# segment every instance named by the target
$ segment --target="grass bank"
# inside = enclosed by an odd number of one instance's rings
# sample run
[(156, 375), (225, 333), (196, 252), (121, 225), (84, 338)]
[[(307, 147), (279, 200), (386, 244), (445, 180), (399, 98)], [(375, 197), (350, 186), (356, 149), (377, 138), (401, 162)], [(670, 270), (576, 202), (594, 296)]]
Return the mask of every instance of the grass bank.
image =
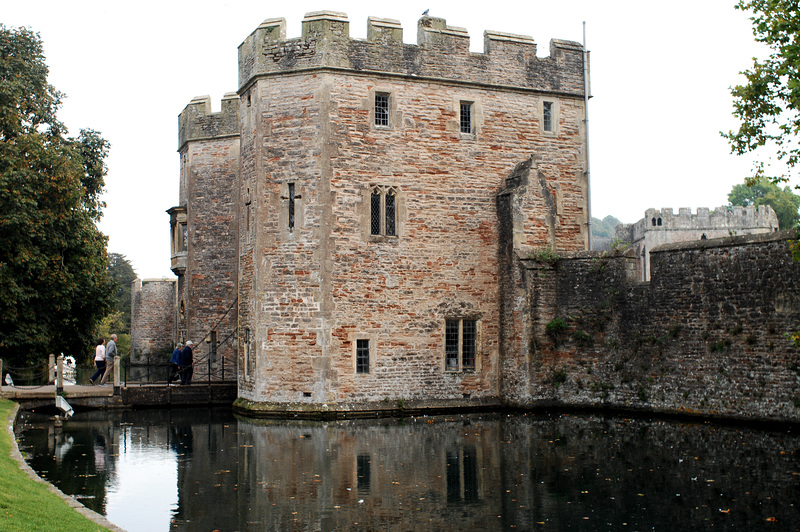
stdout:
[(11, 422), (10, 418), (16, 405), (7, 399), (0, 399), (0, 419), (6, 423), (0, 431), (0, 530), (33, 532), (35, 531), (50, 532), (54, 530), (75, 531), (109, 531), (81, 514), (77, 509), (72, 507), (46, 484), (30, 477), (27, 472), (22, 470), (16, 459), (12, 455), (14, 444), (12, 437), (7, 428)]

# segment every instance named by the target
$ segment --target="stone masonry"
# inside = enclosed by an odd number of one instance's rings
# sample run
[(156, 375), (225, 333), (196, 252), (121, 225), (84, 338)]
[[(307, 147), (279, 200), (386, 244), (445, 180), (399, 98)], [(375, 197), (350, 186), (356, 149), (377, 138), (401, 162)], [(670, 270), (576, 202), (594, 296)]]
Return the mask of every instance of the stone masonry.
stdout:
[[(350, 39), (348, 18), (340, 12), (314, 12), (303, 19), (301, 37), (287, 39), (284, 19), (265, 20), (239, 47), (239, 89), (224, 98), (221, 113), (212, 113), (208, 98), (195, 98), (180, 115), (180, 204), (170, 209), (173, 270), (178, 276), (172, 308), (164, 298), (151, 300), (172, 315), (173, 339), (205, 340), (198, 351), (211, 356), (211, 331), (216, 332), (218, 360), (235, 361), (240, 410), (253, 415), (327, 416), (388, 414), (430, 409), (575, 407), (606, 408), (780, 421), (800, 420), (800, 359), (789, 337), (800, 324), (800, 265), (792, 260), (791, 235), (775, 232), (774, 213), (765, 209), (700, 209), (697, 213), (647, 210), (645, 219), (622, 236), (637, 247), (588, 252), (583, 52), (577, 43), (551, 40), (549, 57), (539, 58), (531, 37), (486, 31), (483, 53), (470, 53), (467, 32), (432, 16), (419, 19), (416, 44), (405, 44), (397, 21), (369, 18), (367, 40)], [(143, 310), (134, 311), (134, 343), (161, 336)], [(141, 293), (133, 305), (147, 306)], [(738, 236), (753, 229), (767, 234)]]
[[(484, 54), (469, 53), (469, 35), (441, 19), (424, 17), (419, 21), (417, 45), (404, 44), (397, 21), (369, 18), (367, 41), (350, 39), (348, 19), (342, 13), (320, 12), (305, 15), (301, 38), (286, 39), (284, 19), (266, 20), (239, 48), (241, 142), (239, 302), (240, 397), (252, 403), (283, 408), (307, 407), (356, 410), (374, 405), (422, 402), (464, 406), (499, 402), (498, 225), (495, 196), (516, 164), (536, 158), (540, 173), (514, 208), (521, 227), (514, 237), (521, 243), (570, 250), (584, 250), (587, 241), (582, 49), (576, 42), (551, 41), (550, 56), (541, 60), (531, 37), (486, 31)], [(461, 329), (475, 325), (473, 366), (446, 367), (446, 324), (449, 320), (457, 347), (471, 341)], [(386, 202), (392, 202), (394, 229), (386, 231)], [(378, 123), (379, 97), (386, 97), (385, 123)], [(464, 104), (470, 107), (468, 132), (463, 132)], [(542, 123), (546, 104), (549, 123)]]
[(135, 279), (131, 286), (131, 297), (132, 301), (131, 310), (131, 358), (134, 363), (145, 362), (151, 357), (162, 357), (167, 353), (171, 353), (176, 332), (175, 306), (176, 294), (176, 281), (167, 279)]
[(744, 207), (740, 206), (723, 206), (711, 211), (707, 208), (698, 208), (696, 214), (692, 214), (689, 208), (681, 208), (676, 216), (671, 209), (647, 209), (644, 218), (633, 224), (620, 224), (616, 229), (616, 237), (621, 241), (631, 244), (637, 255), (637, 270), (640, 280), (650, 281), (650, 251), (657, 246), (664, 244), (710, 239), (736, 235), (759, 234), (778, 231), (779, 227), (777, 216), (769, 205)]

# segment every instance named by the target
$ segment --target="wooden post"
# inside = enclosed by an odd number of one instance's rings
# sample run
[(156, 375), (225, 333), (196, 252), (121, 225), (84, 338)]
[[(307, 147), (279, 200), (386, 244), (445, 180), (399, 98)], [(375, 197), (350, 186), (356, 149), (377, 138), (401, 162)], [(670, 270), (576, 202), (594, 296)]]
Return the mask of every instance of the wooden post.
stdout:
[(122, 361), (119, 355), (115, 359), (113, 369), (113, 394), (118, 396), (120, 389), (120, 365)]
[(51, 353), (48, 360), (48, 383), (54, 383), (56, 374), (55, 361), (55, 355)]
[(63, 392), (63, 372), (64, 358), (62, 353), (57, 359), (57, 366), (56, 389), (56, 395), (57, 395)]

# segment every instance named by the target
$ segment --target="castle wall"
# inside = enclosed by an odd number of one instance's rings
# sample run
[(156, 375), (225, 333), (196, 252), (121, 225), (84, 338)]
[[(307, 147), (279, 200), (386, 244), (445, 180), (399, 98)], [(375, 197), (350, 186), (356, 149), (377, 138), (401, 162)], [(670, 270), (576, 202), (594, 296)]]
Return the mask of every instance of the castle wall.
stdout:
[[(531, 334), (527, 370), (530, 379), (528, 391), (517, 389), (505, 396), (513, 404), (528, 406), (546, 404), (615, 407), (752, 419), (797, 420), (798, 353), (788, 337), (800, 321), (800, 265), (792, 260), (788, 233), (774, 233), (765, 235), (741, 236), (662, 246), (652, 251), (652, 278), (649, 284), (634, 282), (632, 254), (577, 254), (547, 266), (532, 259), (524, 261), (527, 294), (549, 289), (551, 295), (531, 306)], [(554, 327), (556, 317), (564, 320), (564, 328)]]
[(681, 208), (676, 216), (671, 209), (647, 209), (644, 218), (634, 224), (617, 226), (617, 237), (626, 242), (631, 242), (637, 254), (639, 276), (641, 280), (650, 280), (650, 262), (649, 251), (662, 244), (693, 241), (739, 235), (768, 233), (778, 231), (779, 227), (777, 216), (769, 205), (743, 207), (739, 206), (722, 206), (712, 212), (707, 208), (698, 208), (696, 214), (692, 214), (689, 208)]
[[(348, 404), (387, 401), (495, 401), (499, 395), (498, 223), (495, 196), (515, 166), (535, 154), (539, 171), (527, 194), (521, 193), (513, 210), (521, 228), (514, 233), (519, 243), (575, 250), (586, 246), (583, 107), (582, 94), (546, 93), (553, 86), (530, 84), (528, 78), (503, 78), (503, 82), (520, 82), (520, 89), (468, 78), (476, 59), (460, 35), (442, 34), (415, 52), (420, 59), (448, 56), (419, 62), (429, 79), (410, 77), (390, 48), (380, 59), (375, 43), (339, 42), (338, 71), (304, 71), (334, 61), (336, 53), (301, 55), (307, 40), (288, 41), (284, 49), (297, 51), (295, 58), (262, 63), (272, 53), (265, 27), (282, 28), (266, 24), (240, 47), (240, 68), (250, 69), (242, 78), (242, 197), (252, 194), (253, 227), (240, 233), (240, 327), (253, 343), (240, 347), (240, 396), (255, 402)], [(445, 370), (445, 320), (477, 320), (477, 354), (474, 372)], [(370, 234), (370, 194), (376, 188), (397, 195), (397, 236)], [(495, 56), (482, 60), (484, 67), (500, 76), (503, 67), (518, 73), (520, 47), (535, 50), (532, 41), (521, 44), (510, 38), (495, 47), (500, 70), (492, 70)], [(388, 93), (391, 103), (389, 126), (374, 127), (374, 93)], [(575, 61), (548, 73), (548, 82), (574, 87)], [(475, 131), (463, 135), (458, 127), (461, 101), (473, 102)], [(370, 342), (369, 372), (356, 371), (356, 347), (360, 339)], [(544, 98), (556, 107), (554, 132), (542, 132), (541, 105)], [(348, 53), (363, 50), (363, 62), (357, 69)], [(294, 202), (294, 227), (288, 230), (288, 202)], [(455, 46), (449, 55), (440, 47)]]
[(176, 281), (165, 279), (135, 279), (131, 284), (131, 361), (136, 362), (146, 362), (150, 356), (155, 360), (172, 352), (174, 339), (176, 332)]

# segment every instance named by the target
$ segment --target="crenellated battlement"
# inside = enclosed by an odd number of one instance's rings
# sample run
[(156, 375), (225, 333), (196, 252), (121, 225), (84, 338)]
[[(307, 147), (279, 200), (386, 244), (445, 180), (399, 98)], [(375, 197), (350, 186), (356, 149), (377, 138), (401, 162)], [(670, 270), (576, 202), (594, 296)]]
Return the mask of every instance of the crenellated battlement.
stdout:
[(200, 96), (193, 98), (179, 115), (179, 152), (188, 141), (227, 137), (239, 135), (239, 96), (235, 93), (226, 93), (222, 100), (220, 112), (212, 112), (211, 100), (209, 96)]
[(368, 17), (367, 40), (351, 39), (347, 14), (333, 11), (308, 12), (302, 22), (302, 37), (287, 39), (285, 18), (267, 19), (239, 46), (239, 88), (240, 92), (259, 77), (298, 71), (329, 69), (458, 82), (555, 93), (569, 96), (582, 97), (584, 92), (582, 47), (579, 43), (554, 39), (550, 41), (550, 57), (536, 57), (537, 45), (530, 36), (488, 31), (484, 31), (484, 53), (469, 52), (469, 33), (463, 28), (447, 25), (445, 19), (425, 16), (418, 21), (416, 45), (403, 43), (403, 28), (397, 20)]
[(634, 242), (642, 238), (646, 232), (659, 231), (704, 231), (709, 238), (739, 233), (743, 234), (749, 230), (758, 229), (771, 232), (778, 230), (778, 222), (777, 217), (772, 208), (766, 204), (761, 206), (723, 206), (712, 211), (708, 208), (698, 208), (696, 214), (692, 214), (691, 209), (687, 208), (680, 208), (678, 214), (674, 214), (672, 208), (653, 209), (646, 209), (644, 218), (633, 224), (621, 225), (616, 229), (617, 237), (623, 240)]

